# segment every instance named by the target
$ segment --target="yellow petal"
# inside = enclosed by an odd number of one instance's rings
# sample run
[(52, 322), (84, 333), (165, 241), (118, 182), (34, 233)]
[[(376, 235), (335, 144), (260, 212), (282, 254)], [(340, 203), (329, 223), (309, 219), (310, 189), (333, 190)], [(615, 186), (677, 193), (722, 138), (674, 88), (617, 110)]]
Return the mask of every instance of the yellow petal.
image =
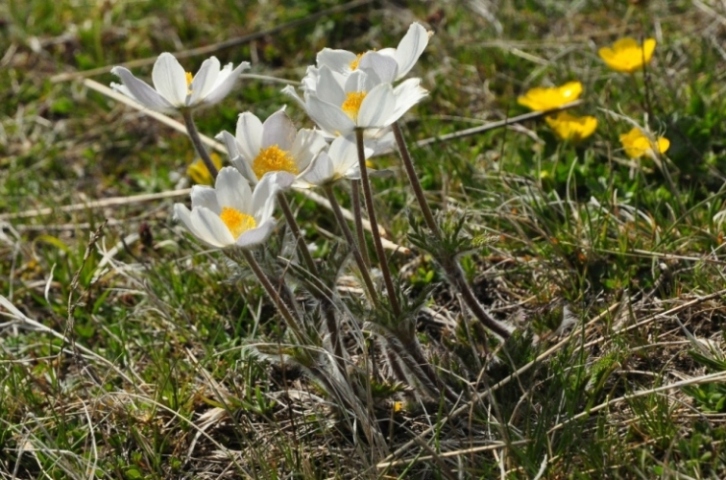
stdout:
[(544, 111), (554, 109), (578, 99), (582, 92), (582, 84), (578, 81), (572, 81), (557, 87), (536, 87), (529, 90), (522, 96), (518, 97), (518, 103), (535, 111)]

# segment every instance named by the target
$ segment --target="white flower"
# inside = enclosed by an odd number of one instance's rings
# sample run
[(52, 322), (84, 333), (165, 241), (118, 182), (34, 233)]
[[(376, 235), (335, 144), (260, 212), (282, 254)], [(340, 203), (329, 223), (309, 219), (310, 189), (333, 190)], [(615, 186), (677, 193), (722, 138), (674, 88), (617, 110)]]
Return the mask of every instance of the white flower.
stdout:
[(244, 248), (250, 248), (263, 242), (267, 239), (275, 225), (275, 220), (272, 216), (277, 192), (289, 186), (289, 177), (272, 174), (265, 176), (256, 186), (253, 193), (247, 180), (233, 167), (225, 167), (219, 173), (214, 188), (205, 186), (194, 185), (191, 193), (192, 207), (191, 212), (185, 205), (178, 203), (174, 205), (174, 217), (183, 223), (186, 228), (200, 240), (214, 248), (223, 248), (234, 245)]
[(298, 100), (304, 107), (311, 118), (321, 129), (334, 136), (349, 134), (357, 128), (385, 128), (395, 122), (409, 109), (421, 100), (428, 92), (420, 86), (420, 79), (414, 78), (406, 80), (395, 87), (389, 82), (382, 82), (376, 71), (359, 69), (344, 77), (333, 74), (329, 67), (324, 66), (319, 69), (309, 89), (304, 89), (304, 98), (300, 98), (291, 87), (283, 90)]
[(249, 62), (243, 62), (233, 70), (231, 63), (220, 69), (220, 61), (215, 57), (211, 57), (203, 62), (197, 74), (193, 76), (185, 70), (171, 53), (162, 53), (155, 62), (152, 73), (153, 88), (145, 82), (135, 77), (127, 68), (119, 66), (114, 67), (111, 72), (119, 77), (122, 84), (111, 83), (112, 88), (132, 98), (148, 108), (165, 113), (171, 113), (180, 110), (211, 105), (221, 101), (232, 89), (241, 72), (249, 67)]
[(347, 75), (355, 70), (374, 67), (370, 62), (378, 54), (395, 60), (395, 70), (388, 81), (400, 80), (411, 70), (427, 45), (430, 35), (423, 26), (418, 23), (412, 23), (406, 34), (400, 42), (397, 48), (387, 48), (375, 51), (369, 51), (359, 54), (344, 50), (324, 48), (316, 57), (317, 67), (326, 66), (336, 73)]
[(257, 116), (249, 112), (242, 113), (239, 117), (235, 136), (225, 131), (218, 135), (217, 139), (224, 140), (232, 163), (252, 184), (257, 183), (267, 172), (284, 172), (296, 177), (307, 168), (312, 160), (327, 144), (320, 132), (308, 129), (298, 130), (284, 111), (280, 110), (271, 115), (263, 124)]
[[(301, 176), (301, 180), (313, 186), (320, 186), (334, 182), (343, 178), (347, 178), (353, 180), (360, 179), (360, 171), (357, 150), (357, 145), (354, 139), (342, 136), (338, 136), (331, 144), (329, 149), (320, 153), (312, 162), (310, 166)], [(369, 148), (364, 149), (365, 158), (368, 158), (374, 151)]]

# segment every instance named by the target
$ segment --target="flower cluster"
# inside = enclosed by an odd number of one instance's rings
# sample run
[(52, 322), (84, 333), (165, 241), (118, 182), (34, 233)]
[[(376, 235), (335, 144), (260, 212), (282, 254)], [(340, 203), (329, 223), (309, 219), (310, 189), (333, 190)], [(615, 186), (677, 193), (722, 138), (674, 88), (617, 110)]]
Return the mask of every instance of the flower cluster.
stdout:
[[(650, 37), (640, 44), (634, 39), (627, 37), (618, 40), (611, 46), (600, 48), (598, 54), (608, 67), (618, 72), (633, 73), (643, 69), (651, 61), (657, 42)], [(578, 81), (571, 81), (559, 86), (549, 87), (536, 87), (529, 90), (517, 99), (518, 103), (536, 112), (547, 112), (566, 107), (570, 103), (579, 99), (583, 91), (582, 83)], [(592, 135), (597, 130), (598, 120), (593, 116), (577, 116), (567, 112), (562, 111), (545, 116), (545, 121), (559, 139), (573, 143), (579, 143)], [(665, 153), (669, 147), (669, 141), (663, 137), (659, 137), (654, 141), (640, 129), (635, 128), (619, 137), (626, 155), (631, 158), (639, 158), (645, 155), (652, 156)]]
[[(263, 122), (250, 111), (240, 114), (234, 135), (225, 131), (216, 137), (225, 143), (233, 167), (222, 168), (213, 187), (197, 185), (192, 189), (192, 211), (180, 203), (175, 206), (175, 215), (189, 231), (209, 246), (222, 248), (234, 245), (249, 248), (261, 243), (271, 231), (274, 222), (271, 216), (276, 194), (290, 187), (308, 188), (327, 185), (339, 180), (360, 178), (358, 151), (352, 134), (357, 128), (366, 130), (366, 144), (363, 151), (366, 158), (372, 154), (387, 127), (398, 120), (427, 94), (417, 78), (402, 80), (414, 66), (428, 43), (430, 35), (423, 26), (414, 22), (396, 48), (389, 48), (357, 54), (343, 50), (323, 49), (302, 80), (302, 95), (289, 87), (283, 90), (303, 107), (319, 129), (297, 129), (283, 109), (273, 114)], [(164, 113), (185, 112), (217, 103), (230, 93), (242, 71), (250, 67), (246, 61), (233, 68), (232, 63), (222, 68), (215, 57), (205, 60), (195, 76), (186, 71), (172, 54), (162, 53), (152, 68), (152, 86), (137, 78), (125, 67), (115, 67), (112, 71), (122, 82), (111, 87), (150, 109)], [(199, 184), (213, 184), (211, 169), (222, 167), (218, 160), (210, 156), (210, 162), (194, 162), (187, 172)], [(190, 136), (194, 136), (194, 126), (188, 124)]]

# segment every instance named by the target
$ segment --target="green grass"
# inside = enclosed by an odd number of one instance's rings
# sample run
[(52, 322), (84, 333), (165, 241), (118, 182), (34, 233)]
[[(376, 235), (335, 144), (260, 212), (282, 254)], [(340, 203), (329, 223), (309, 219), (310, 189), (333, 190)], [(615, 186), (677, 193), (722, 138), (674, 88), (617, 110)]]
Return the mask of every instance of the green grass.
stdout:
[[(452, 3), (370, 3), (215, 52), (223, 63), (254, 59), (252, 73), (297, 81), (322, 47), (362, 50), (394, 46), (414, 18), (436, 32), (414, 71), (431, 95), (405, 117), (404, 130), (429, 199), (462, 253), (459, 260), (481, 303), (517, 331), (505, 344), (495, 340), (466, 312), (410, 222), (421, 216), (396, 154), (373, 160), (395, 175), (374, 180), (380, 219), (395, 242), (413, 250), (390, 258), (404, 298), (425, 308), (408, 319), (427, 357), (462, 399), (458, 405), (419, 394), (422, 389), (362, 368), (364, 342), (377, 363), (372, 328), (351, 339), (353, 390), (366, 400), (367, 416), (354, 414), (297, 365), (282, 322), (249, 271), (202, 247), (171, 221), (172, 198), (63, 212), (55, 207), (100, 199), (163, 192), (189, 185), (185, 167), (194, 160), (189, 140), (163, 125), (82, 85), (81, 80), (54, 81), (52, 77), (198, 47), (276, 27), (344, 2), (196, 2), (63, 2), (10, 0), (0, 10), (0, 293), (39, 327), (5, 312), (0, 323), (0, 473), (7, 478), (490, 478), (722, 478), (726, 475), (726, 346), (724, 340), (724, 179), (726, 175), (724, 74), (718, 6), (712, 14), (690, 1), (600, 2), (528, 1)], [(526, 112), (515, 100), (530, 87), (580, 79), (586, 89), (577, 112), (598, 117), (597, 134), (579, 145), (562, 144), (541, 120), (417, 148), (413, 142)], [(238, 113), (250, 110), (263, 119), (289, 101), (277, 83), (246, 78), (223, 104), (196, 115), (200, 130), (207, 135), (233, 129)], [(293, 203), (327, 281), (343, 271), (342, 285), (358, 287), (353, 270), (343, 265), (345, 249), (329, 211), (298, 195)], [(630, 76), (609, 71), (597, 56), (597, 49), (624, 35), (657, 38), (658, 46), (646, 73)], [(671, 139), (665, 163), (627, 160), (618, 139), (635, 121)], [(276, 255), (290, 256), (286, 234), (281, 228), (261, 256), (267, 268), (277, 272)], [(376, 320), (356, 292), (343, 297), (353, 319)], [(301, 109), (287, 106), (297, 124), (311, 126)], [(383, 440), (373, 445), (362, 432), (369, 427), (381, 433)], [(193, 56), (181, 62), (194, 71), (205, 57)], [(105, 85), (116, 79), (104, 72), (91, 77)], [(21, 215), (46, 206), (56, 208), (51, 214)], [(477, 8), (498, 3), (486, 16)], [(132, 69), (147, 78), (150, 66)]]

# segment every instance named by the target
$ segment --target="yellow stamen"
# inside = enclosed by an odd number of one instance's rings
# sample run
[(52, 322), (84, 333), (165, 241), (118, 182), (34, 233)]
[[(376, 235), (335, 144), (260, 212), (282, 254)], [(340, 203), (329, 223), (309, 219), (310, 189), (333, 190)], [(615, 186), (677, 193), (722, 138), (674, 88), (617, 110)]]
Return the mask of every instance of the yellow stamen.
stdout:
[(188, 89), (187, 93), (189, 96), (192, 92), (191, 83), (192, 85), (193, 78), (193, 74), (190, 72), (185, 72), (186, 82)]
[(356, 121), (362, 102), (368, 92), (362, 91), (360, 92), (351, 92), (347, 94), (346, 98), (342, 104), (341, 109), (354, 121)]
[(299, 173), (298, 167), (289, 152), (283, 150), (277, 145), (272, 145), (260, 151), (252, 163), (252, 169), (259, 180), (268, 172), (284, 171), (296, 175)]
[(251, 216), (231, 207), (223, 207), (220, 213), (220, 218), (227, 227), (234, 238), (236, 239), (243, 233), (256, 227), (256, 220)]
[(350, 62), (349, 66), (351, 70), (356, 70), (358, 67), (362, 57), (365, 54), (361, 53), (359, 54), (357, 54), (355, 59), (354, 60)]

